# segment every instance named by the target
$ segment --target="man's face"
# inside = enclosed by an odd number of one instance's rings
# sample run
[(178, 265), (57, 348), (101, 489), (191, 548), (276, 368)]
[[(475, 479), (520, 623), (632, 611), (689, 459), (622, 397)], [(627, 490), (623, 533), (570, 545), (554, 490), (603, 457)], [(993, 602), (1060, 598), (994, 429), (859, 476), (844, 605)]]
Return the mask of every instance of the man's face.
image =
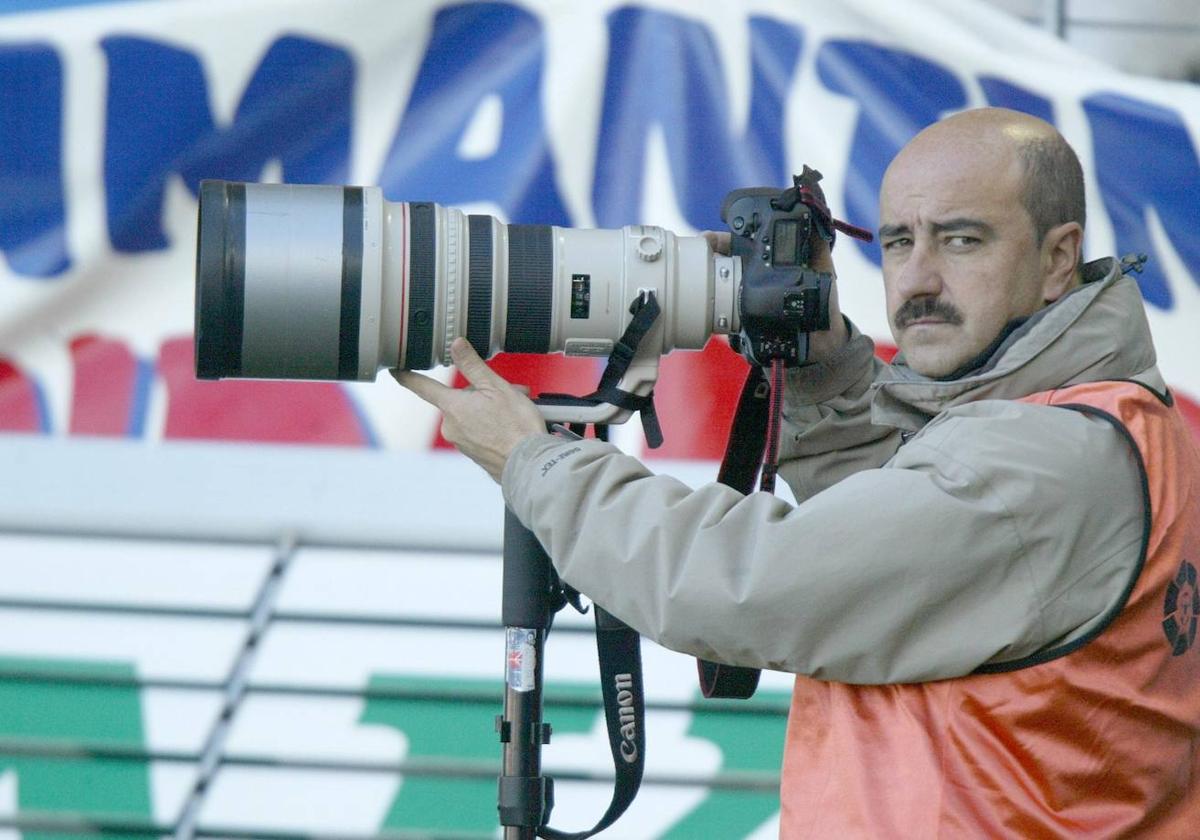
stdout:
[(1011, 319), (1030, 315), (1043, 305), (1040, 259), (1033, 224), (1021, 202), (1022, 170), (1014, 151), (1005, 145), (946, 141), (921, 142), (920, 138), (898, 156), (886, 174), (881, 192), (881, 241), (887, 308), (893, 335), (910, 368), (929, 377), (947, 376), (987, 348)]

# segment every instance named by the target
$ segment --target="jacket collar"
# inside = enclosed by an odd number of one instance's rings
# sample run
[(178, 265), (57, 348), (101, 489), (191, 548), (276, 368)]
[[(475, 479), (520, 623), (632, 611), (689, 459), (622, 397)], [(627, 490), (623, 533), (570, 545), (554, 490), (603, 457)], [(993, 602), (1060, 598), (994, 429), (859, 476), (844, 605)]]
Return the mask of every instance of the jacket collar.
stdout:
[(909, 369), (900, 355), (873, 386), (872, 422), (916, 432), (938, 413), (954, 406), (983, 399), (1018, 399), (1039, 392), (1091, 381), (1138, 378), (1160, 391), (1166, 388), (1154, 367), (1156, 358), (1139, 288), (1134, 280), (1122, 273), (1122, 264), (1114, 258), (1104, 258), (1083, 266), (1084, 283), (1055, 303), (1035, 313), (1010, 334), (982, 365), (959, 379), (941, 381), (927, 378)]

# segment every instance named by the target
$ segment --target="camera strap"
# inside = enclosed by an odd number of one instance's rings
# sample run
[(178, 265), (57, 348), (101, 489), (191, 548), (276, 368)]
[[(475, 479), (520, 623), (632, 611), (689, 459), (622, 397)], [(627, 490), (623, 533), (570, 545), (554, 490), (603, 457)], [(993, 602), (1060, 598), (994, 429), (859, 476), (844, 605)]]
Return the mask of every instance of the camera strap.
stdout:
[[(740, 395), (717, 481), (744, 494), (753, 493), (755, 480), (761, 470), (760, 490), (774, 493), (780, 433), (784, 367), (783, 360), (776, 359), (771, 362), (769, 384), (763, 367), (751, 366)], [(761, 671), (754, 668), (734, 666), (697, 659), (699, 684), (705, 698), (744, 699), (751, 697), (756, 690)]]
[[(597, 646), (604, 707), (615, 774), (614, 790), (609, 806), (595, 826), (586, 831), (566, 832), (543, 825), (538, 830), (538, 835), (549, 840), (584, 840), (612, 825), (625, 811), (635, 798), (641, 782), (645, 763), (644, 700), (639, 634), (594, 603)], [(553, 805), (553, 787), (548, 779), (546, 817)]]
[(835, 240), (836, 232), (840, 231), (853, 238), (867, 242), (872, 241), (874, 235), (865, 229), (835, 218), (826, 204), (823, 191), (819, 185), (822, 176), (820, 172), (804, 164), (802, 174), (793, 176), (793, 187), (786, 190), (772, 205), (788, 211), (792, 210), (796, 203), (803, 203), (811, 209), (817, 218), (821, 236), (832, 246)]
[[(539, 395), (535, 401), (540, 404), (589, 406), (601, 404), (609, 404), (639, 413), (649, 448), (656, 448), (662, 444), (663, 439), (653, 400), (653, 390), (645, 396), (639, 396), (617, 387), (635, 357), (639, 345), (661, 313), (655, 294), (651, 292), (643, 292), (632, 302), (629, 311), (633, 317), (611, 352), (605, 369), (595, 390), (586, 396), (551, 393)], [(572, 428), (578, 435), (582, 429)]]

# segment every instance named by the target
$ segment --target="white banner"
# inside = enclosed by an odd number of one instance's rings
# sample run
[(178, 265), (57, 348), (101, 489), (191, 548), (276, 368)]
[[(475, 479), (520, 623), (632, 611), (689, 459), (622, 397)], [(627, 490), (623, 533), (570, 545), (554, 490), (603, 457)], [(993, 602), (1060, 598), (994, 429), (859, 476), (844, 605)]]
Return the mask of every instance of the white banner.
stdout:
[[(1126, 77), (997, 11), (963, 2), (841, 2), (465, 3), (293, 0), (78, 3), (28, 0), (0, 18), (0, 184), (0, 428), (49, 434), (292, 441), (409, 448), (428, 446), (435, 438), (433, 414), (394, 386), (194, 381), (191, 354), (196, 194), (200, 178), (382, 185), (389, 200), (430, 200), (494, 214), (508, 221), (611, 227), (644, 221), (685, 233), (722, 226), (717, 212), (728, 189), (784, 182), (806, 162), (821, 170), (834, 212), (874, 229), (879, 181), (892, 154), (921, 127), (948, 112), (990, 103), (1028, 110), (1057, 124), (1083, 157), (1089, 187), (1087, 253), (1091, 257), (1142, 250), (1151, 257), (1141, 282), (1164, 374), (1180, 395), (1200, 395), (1196, 324), (1200, 315), (1200, 169), (1195, 146), (1200, 94), (1194, 86)], [(716, 457), (738, 364), (716, 345), (703, 355), (678, 353), (665, 364), (658, 394), (670, 457)], [(875, 246), (846, 242), (837, 253), (843, 308), (870, 334), (889, 342)], [(517, 358), (500, 363), (505, 372), (555, 390), (590, 391), (597, 373), (591, 361)]]

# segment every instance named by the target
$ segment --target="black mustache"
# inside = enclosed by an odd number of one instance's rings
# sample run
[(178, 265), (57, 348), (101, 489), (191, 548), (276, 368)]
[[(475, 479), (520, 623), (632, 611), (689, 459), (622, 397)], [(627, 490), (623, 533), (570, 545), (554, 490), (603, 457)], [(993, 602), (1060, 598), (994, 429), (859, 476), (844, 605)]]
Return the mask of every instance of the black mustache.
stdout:
[(898, 308), (893, 318), (893, 323), (897, 329), (903, 328), (915, 321), (925, 318), (933, 317), (953, 325), (961, 325), (963, 321), (963, 316), (954, 306), (935, 297), (923, 296), (907, 300)]

